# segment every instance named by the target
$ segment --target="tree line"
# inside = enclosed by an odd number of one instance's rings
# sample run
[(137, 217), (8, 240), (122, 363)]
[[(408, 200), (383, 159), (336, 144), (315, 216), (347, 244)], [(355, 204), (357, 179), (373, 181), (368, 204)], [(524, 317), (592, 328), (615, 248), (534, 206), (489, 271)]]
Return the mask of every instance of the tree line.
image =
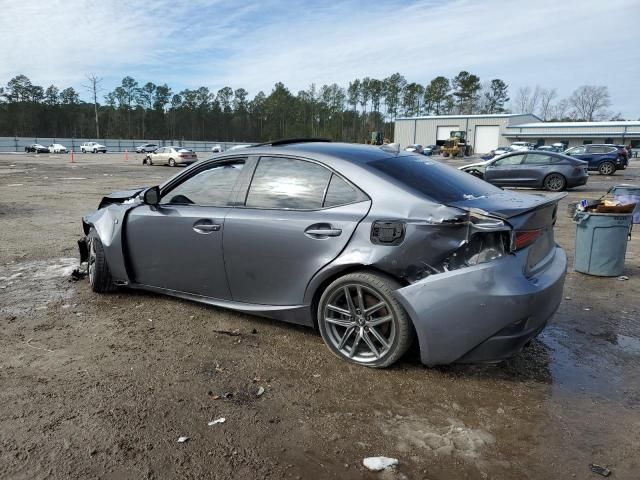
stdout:
[[(276, 83), (268, 95), (261, 91), (251, 98), (247, 89), (224, 87), (214, 92), (207, 87), (174, 91), (168, 84), (142, 83), (127, 75), (113, 91), (103, 92), (102, 80), (94, 74), (87, 75), (87, 83), (83, 85), (88, 101), (82, 100), (78, 91), (72, 87), (61, 89), (54, 85), (45, 88), (34, 84), (24, 74), (13, 77), (0, 91), (0, 136), (169, 139), (236, 141), (266, 141), (279, 138), (304, 137), (322, 137), (340, 141), (363, 142), (371, 138), (372, 132), (380, 132), (387, 138), (393, 138), (393, 121), (399, 116), (499, 113), (509, 112), (509, 87), (502, 79), (494, 79), (484, 82), (474, 74), (463, 71), (451, 79), (439, 75), (426, 85), (408, 81), (398, 72), (383, 79), (369, 78), (355, 79), (345, 88), (335, 83), (318, 87), (312, 83), (308, 89), (293, 93), (281, 82)], [(546, 101), (549, 120), (564, 117), (552, 114), (548, 93), (544, 96), (539, 86), (533, 89), (519, 89), (517, 100), (510, 105), (514, 111), (539, 110)], [(591, 87), (605, 89), (606, 99), (597, 105), (596, 114), (609, 104), (606, 87)], [(581, 118), (588, 119), (581, 111)]]

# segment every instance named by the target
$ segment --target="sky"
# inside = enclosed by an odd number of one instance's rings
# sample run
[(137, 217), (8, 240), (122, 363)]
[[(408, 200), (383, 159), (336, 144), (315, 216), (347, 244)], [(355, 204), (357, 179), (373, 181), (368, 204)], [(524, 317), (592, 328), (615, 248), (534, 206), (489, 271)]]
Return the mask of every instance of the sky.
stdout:
[(452, 77), (464, 69), (479, 76), (483, 82), (499, 77), (508, 83), (512, 100), (521, 86), (557, 88), (560, 97), (566, 97), (580, 85), (607, 85), (612, 99), (610, 110), (630, 119), (640, 119), (640, 40), (637, 34), (640, 0), (429, 0), (327, 1), (125, 0), (0, 0), (0, 11), (4, 20), (0, 34), (0, 86), (18, 74), (24, 74), (38, 85), (74, 86), (85, 100), (89, 95), (82, 87), (89, 72), (103, 78), (104, 93), (113, 89), (128, 74), (140, 82), (167, 83), (174, 91), (205, 86), (214, 91), (225, 86), (248, 89), (251, 98), (262, 89), (267, 95), (279, 80), (295, 93), (315, 82), (317, 86), (334, 82), (346, 87), (351, 79), (367, 77), (382, 78), (399, 71), (408, 80), (426, 85), (437, 75)]

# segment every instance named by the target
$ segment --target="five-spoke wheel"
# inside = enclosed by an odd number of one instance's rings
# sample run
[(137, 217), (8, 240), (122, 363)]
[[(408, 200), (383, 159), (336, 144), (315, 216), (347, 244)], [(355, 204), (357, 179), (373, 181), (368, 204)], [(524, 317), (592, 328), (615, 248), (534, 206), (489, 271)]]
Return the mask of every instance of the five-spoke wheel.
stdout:
[(318, 310), (318, 324), (324, 341), (336, 355), (352, 362), (373, 367), (387, 367), (397, 360), (407, 351), (412, 339), (412, 331), (409, 318), (402, 307), (393, 295), (393, 291), (401, 286), (395, 280), (382, 275), (362, 272), (345, 275), (328, 286), (320, 300)]

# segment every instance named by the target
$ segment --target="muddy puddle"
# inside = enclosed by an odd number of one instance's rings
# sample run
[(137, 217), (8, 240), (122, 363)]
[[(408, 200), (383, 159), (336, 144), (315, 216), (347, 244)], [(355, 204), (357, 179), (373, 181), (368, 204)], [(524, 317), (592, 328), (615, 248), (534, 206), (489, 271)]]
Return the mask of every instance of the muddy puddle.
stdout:
[(7, 315), (19, 315), (34, 310), (45, 310), (49, 303), (66, 300), (73, 294), (72, 284), (69, 279), (73, 270), (78, 267), (78, 259), (65, 257), (56, 259), (8, 263), (0, 266), (0, 311)]

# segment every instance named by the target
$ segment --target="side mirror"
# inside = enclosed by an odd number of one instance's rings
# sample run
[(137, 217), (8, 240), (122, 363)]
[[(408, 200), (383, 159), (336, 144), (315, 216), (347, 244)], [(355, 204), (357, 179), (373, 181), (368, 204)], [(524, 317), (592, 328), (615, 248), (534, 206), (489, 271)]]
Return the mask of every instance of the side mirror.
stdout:
[(159, 204), (160, 200), (160, 191), (158, 186), (148, 188), (143, 195), (143, 202), (148, 205), (155, 206)]

